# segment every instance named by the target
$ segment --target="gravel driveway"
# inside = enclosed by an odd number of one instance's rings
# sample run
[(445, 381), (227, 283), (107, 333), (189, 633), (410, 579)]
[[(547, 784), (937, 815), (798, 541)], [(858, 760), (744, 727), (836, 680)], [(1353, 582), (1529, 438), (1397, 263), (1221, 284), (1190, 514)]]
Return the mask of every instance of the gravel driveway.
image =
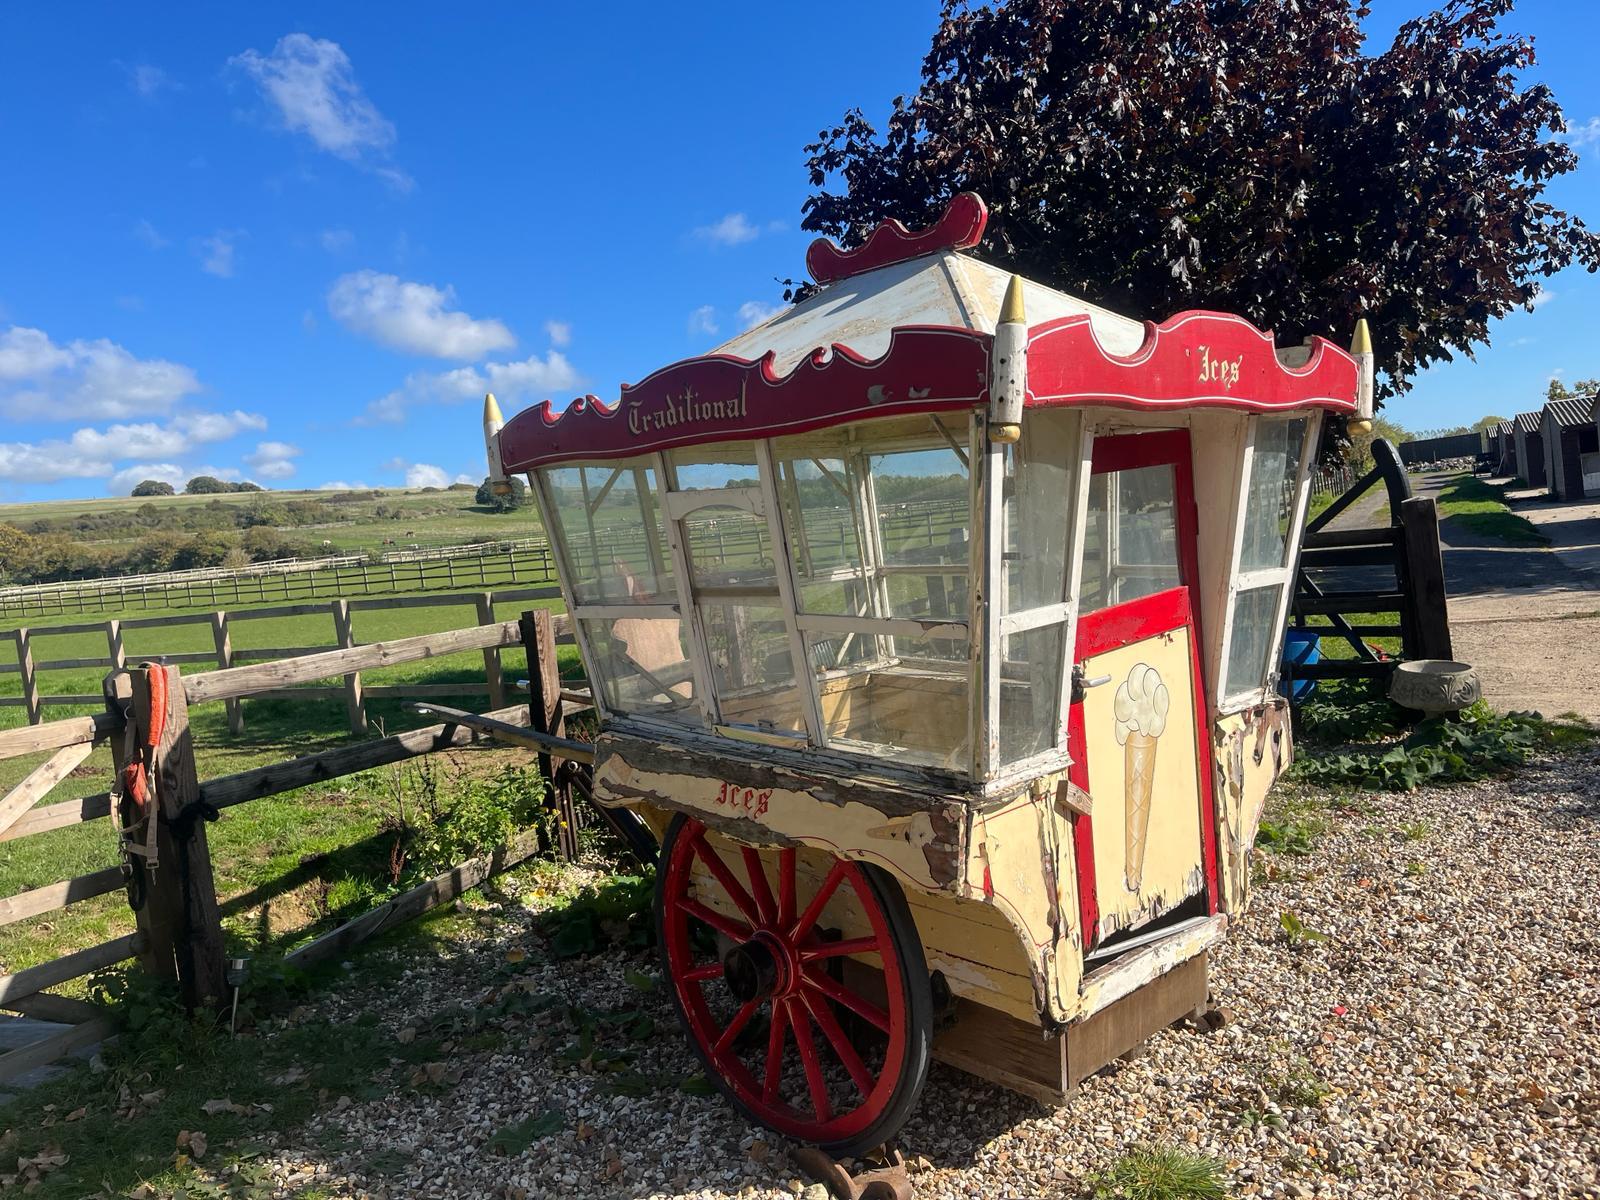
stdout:
[[(1342, 806), (1321, 792), (1274, 805), (1326, 826), (1303, 857), (1263, 855), (1255, 904), (1214, 963), (1213, 990), (1233, 1018), (1217, 1032), (1164, 1031), (1142, 1055), (1086, 1082), (1069, 1106), (1053, 1112), (939, 1065), (903, 1138), (919, 1197), (1078, 1197), (1089, 1177), (1134, 1143), (1178, 1143), (1223, 1160), (1235, 1195), (1372, 1197), (1600, 1197), (1600, 930), (1600, 752), (1536, 764), (1507, 781), (1399, 796), (1358, 794)], [(408, 1039), (445, 1008), (464, 1002), (512, 1010), (442, 1048), (432, 1073), (378, 1064), (388, 1094), (373, 1101), (330, 1096), (326, 1110), (305, 1128), (266, 1135), (282, 1194), (407, 1197), (786, 1197), (804, 1191), (780, 1144), (757, 1133), (717, 1097), (687, 1094), (673, 1084), (696, 1069), (660, 990), (638, 991), (638, 970), (656, 971), (651, 954), (618, 950), (557, 964), (530, 925), (539, 901), (525, 876), (510, 876), (494, 901), (473, 897), (478, 916), (437, 932), (440, 956), (418, 960), (402, 984), (376, 996), (331, 998), (299, 1019), (352, 1020), (364, 1006)], [(633, 1045), (632, 1071), (659, 1086), (643, 1095), (614, 1095), (615, 1077), (560, 1061), (575, 1038), (563, 1008), (517, 1012), (556, 995), (595, 1012), (643, 1007), (657, 1027)], [(487, 1147), (495, 1131), (554, 1109), (559, 1130), (506, 1157)], [(1279, 923), (1286, 908), (1327, 939), (1292, 943)]]

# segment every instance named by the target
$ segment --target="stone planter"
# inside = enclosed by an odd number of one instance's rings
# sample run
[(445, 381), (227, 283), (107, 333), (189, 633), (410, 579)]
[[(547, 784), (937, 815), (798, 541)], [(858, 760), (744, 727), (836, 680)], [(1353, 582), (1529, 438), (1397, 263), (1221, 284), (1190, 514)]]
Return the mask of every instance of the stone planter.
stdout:
[(1389, 696), (1396, 704), (1422, 712), (1429, 717), (1460, 711), (1478, 700), (1481, 695), (1481, 686), (1474, 667), (1465, 663), (1443, 660), (1415, 660), (1398, 664), (1391, 678)]

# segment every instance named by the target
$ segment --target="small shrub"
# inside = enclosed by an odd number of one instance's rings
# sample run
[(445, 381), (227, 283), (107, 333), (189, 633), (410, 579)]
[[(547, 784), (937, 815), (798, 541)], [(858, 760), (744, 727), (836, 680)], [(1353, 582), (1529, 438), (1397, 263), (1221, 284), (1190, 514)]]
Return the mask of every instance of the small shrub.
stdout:
[(1110, 1169), (1093, 1177), (1090, 1182), (1094, 1200), (1224, 1200), (1227, 1195), (1222, 1164), (1215, 1159), (1173, 1147), (1139, 1146), (1129, 1151)]
[(1329, 935), (1304, 923), (1300, 917), (1291, 910), (1284, 909), (1280, 912), (1279, 923), (1291, 945), (1300, 946), (1329, 941)]

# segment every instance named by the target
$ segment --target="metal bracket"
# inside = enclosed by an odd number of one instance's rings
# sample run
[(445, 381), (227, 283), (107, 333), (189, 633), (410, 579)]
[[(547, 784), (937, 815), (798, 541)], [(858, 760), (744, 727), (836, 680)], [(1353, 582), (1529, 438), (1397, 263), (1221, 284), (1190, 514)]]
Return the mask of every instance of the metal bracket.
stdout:
[(903, 1154), (897, 1149), (885, 1150), (886, 1165), (852, 1174), (838, 1162), (816, 1147), (805, 1146), (791, 1149), (790, 1156), (795, 1165), (815, 1182), (823, 1184), (837, 1200), (914, 1200), (914, 1193)]

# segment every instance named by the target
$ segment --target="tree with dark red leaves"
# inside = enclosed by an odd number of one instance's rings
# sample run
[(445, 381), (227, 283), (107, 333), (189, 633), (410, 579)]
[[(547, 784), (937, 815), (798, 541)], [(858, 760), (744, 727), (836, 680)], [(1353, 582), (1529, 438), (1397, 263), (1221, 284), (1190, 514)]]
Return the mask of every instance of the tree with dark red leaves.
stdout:
[(1600, 264), (1600, 237), (1543, 197), (1550, 180), (1575, 169), (1562, 112), (1549, 88), (1526, 77), (1534, 61), (1532, 40), (1500, 29), (1512, 0), (1459, 0), (1403, 26), (1383, 53), (1368, 54), (1361, 25), (1368, 8), (1345, 0), (1012, 0), (995, 10), (947, 0), (916, 94), (897, 98), (882, 137), (856, 109), (806, 149), (814, 194), (805, 202), (805, 229), (857, 241), (884, 219), (930, 220), (957, 190), (976, 190), (991, 207), (983, 257), (1121, 311), (1157, 319), (1187, 307), (1238, 312), (1292, 342), (1312, 333), (1347, 341), (1357, 317), (1367, 316), (1392, 388), (1403, 391), (1420, 368), (1488, 340), (1489, 320), (1530, 304), (1542, 278), (1576, 261), (1592, 271)]

